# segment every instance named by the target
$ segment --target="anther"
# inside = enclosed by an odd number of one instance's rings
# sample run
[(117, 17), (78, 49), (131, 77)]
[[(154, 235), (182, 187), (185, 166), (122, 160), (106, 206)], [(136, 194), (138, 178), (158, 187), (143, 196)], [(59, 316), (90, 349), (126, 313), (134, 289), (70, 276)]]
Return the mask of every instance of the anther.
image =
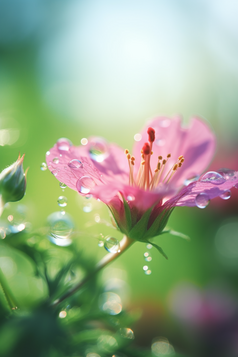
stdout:
[(179, 160), (183, 159), (183, 155), (181, 155), (178, 157), (178, 161)]
[(169, 154), (168, 153), (167, 158), (170, 158), (171, 156), (171, 154)]
[(161, 160), (162, 160), (162, 156), (158, 156), (158, 159)]
[(126, 155), (130, 152), (129, 151), (128, 149), (125, 149), (125, 153)]

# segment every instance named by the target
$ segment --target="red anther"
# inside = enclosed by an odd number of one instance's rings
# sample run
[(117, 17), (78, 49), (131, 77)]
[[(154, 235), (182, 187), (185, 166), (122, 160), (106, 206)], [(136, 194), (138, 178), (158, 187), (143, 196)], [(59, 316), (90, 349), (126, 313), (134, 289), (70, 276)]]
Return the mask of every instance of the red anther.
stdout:
[(151, 153), (151, 149), (149, 144), (147, 143), (146, 142), (143, 146), (142, 150), (144, 154), (145, 155), (149, 155)]
[(151, 141), (151, 143), (155, 141), (155, 130), (153, 128), (149, 127), (147, 131), (149, 138), (148, 139), (150, 143)]

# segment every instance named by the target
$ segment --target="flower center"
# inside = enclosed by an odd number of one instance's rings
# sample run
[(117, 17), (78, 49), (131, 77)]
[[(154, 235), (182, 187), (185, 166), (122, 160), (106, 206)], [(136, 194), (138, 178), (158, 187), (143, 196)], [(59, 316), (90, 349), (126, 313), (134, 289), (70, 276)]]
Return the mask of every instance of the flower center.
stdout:
[(152, 170), (150, 160), (152, 153), (153, 155), (152, 147), (155, 140), (155, 131), (153, 128), (149, 127), (147, 131), (148, 135), (148, 142), (144, 143), (144, 144), (141, 150), (141, 160), (139, 168), (137, 173), (135, 174), (134, 170), (135, 162), (135, 157), (130, 155), (129, 151), (126, 148), (125, 153), (128, 159), (129, 171), (129, 184), (133, 186), (137, 186), (141, 188), (151, 190), (156, 187), (160, 183), (168, 184), (177, 171), (182, 165), (184, 161), (183, 155), (179, 156), (175, 164), (169, 167), (167, 163), (171, 156), (170, 152), (165, 158), (159, 155), (156, 167), (153, 172)]

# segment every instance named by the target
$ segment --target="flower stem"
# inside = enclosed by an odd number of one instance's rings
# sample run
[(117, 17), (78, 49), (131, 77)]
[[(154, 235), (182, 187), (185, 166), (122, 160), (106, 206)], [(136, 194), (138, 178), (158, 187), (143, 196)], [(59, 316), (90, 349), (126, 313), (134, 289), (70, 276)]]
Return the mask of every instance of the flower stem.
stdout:
[(17, 308), (17, 304), (15, 303), (14, 298), (6, 282), (3, 274), (1, 268), (0, 269), (0, 287), (2, 290), (6, 300), (11, 310), (15, 310)]
[(52, 303), (51, 306), (55, 307), (67, 298), (71, 296), (95, 275), (102, 269), (112, 261), (116, 259), (119, 256), (131, 245), (135, 242), (135, 240), (128, 238), (130, 237), (124, 236), (120, 243), (120, 250), (116, 253), (109, 253), (100, 260), (96, 265), (93, 271), (83, 279), (76, 285), (59, 298)]
[(2, 199), (2, 195), (0, 195), (0, 218), (2, 214), (4, 209), (4, 203)]

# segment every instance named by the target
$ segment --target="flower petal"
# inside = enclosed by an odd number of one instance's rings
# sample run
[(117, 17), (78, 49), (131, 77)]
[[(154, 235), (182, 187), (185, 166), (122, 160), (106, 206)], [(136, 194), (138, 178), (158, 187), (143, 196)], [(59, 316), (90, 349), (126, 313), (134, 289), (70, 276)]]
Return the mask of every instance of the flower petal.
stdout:
[[(151, 158), (151, 163), (152, 169), (156, 168), (158, 156), (160, 155), (164, 158), (166, 158), (168, 154), (171, 154), (168, 164), (167, 169), (165, 169), (162, 177), (164, 177), (168, 171), (174, 164), (180, 155), (184, 156), (185, 160), (181, 168), (178, 169), (171, 181), (176, 187), (180, 187), (184, 182), (185, 180), (201, 174), (206, 168), (210, 162), (214, 154), (215, 148), (215, 136), (205, 122), (197, 118), (193, 118), (191, 123), (188, 128), (181, 127), (181, 120), (179, 117), (173, 118), (163, 117), (159, 117), (151, 121), (142, 132), (142, 138), (140, 142), (136, 142), (133, 153), (135, 157), (140, 157), (140, 151), (143, 143), (148, 141), (147, 129), (149, 125), (155, 129), (155, 141), (153, 145), (153, 154)], [(139, 165), (138, 161), (136, 163), (136, 169)]]
[(221, 196), (225, 192), (230, 189), (234, 186), (238, 184), (238, 171), (235, 171), (233, 177), (227, 178), (225, 182), (219, 185), (214, 184), (209, 182), (196, 181), (185, 187), (175, 196), (171, 198), (168, 202), (175, 206), (197, 206), (197, 199), (198, 195), (202, 194), (206, 194), (208, 200)]

